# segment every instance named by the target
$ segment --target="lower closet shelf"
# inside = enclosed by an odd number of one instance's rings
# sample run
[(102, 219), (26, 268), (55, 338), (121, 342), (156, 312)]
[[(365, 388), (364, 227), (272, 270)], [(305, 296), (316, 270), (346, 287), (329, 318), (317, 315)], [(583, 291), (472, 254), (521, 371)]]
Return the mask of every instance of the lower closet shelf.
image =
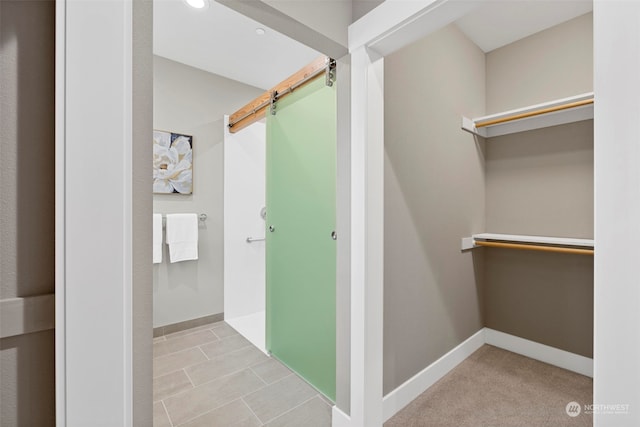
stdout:
[(593, 255), (594, 251), (594, 239), (585, 239), (561, 237), (518, 235), (487, 233), (480, 234), (475, 234), (470, 237), (462, 238), (462, 244), (461, 249), (466, 250), (484, 246), (524, 250), (531, 250), (562, 253)]

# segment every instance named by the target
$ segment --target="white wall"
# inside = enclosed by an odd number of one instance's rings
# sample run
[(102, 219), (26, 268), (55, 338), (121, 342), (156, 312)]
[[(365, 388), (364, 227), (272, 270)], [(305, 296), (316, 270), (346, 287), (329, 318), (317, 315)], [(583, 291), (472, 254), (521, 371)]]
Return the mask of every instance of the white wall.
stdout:
[(199, 260), (169, 264), (166, 245), (164, 245), (163, 263), (153, 265), (154, 327), (163, 326), (220, 313), (224, 311), (223, 302), (223, 239), (224, 235), (223, 220), (223, 156), (224, 114), (231, 113), (261, 93), (259, 89), (160, 57), (154, 56), (154, 129), (193, 135), (193, 195), (154, 195), (153, 210), (157, 213), (193, 212), (208, 214), (208, 220), (199, 226)]
[(265, 167), (266, 145), (266, 127), (263, 119), (233, 134), (225, 130), (224, 153), (224, 203), (225, 217), (224, 224), (225, 234), (224, 243), (225, 293), (224, 297), (225, 319), (231, 319), (265, 311), (265, 241), (247, 243), (247, 237), (265, 238), (265, 222), (260, 215), (260, 211), (265, 205)]
[(56, 37), (56, 338), (56, 425), (72, 427), (149, 426), (152, 418), (152, 380), (150, 362), (152, 356), (150, 239), (151, 235), (151, 154), (150, 149), (151, 133), (151, 3), (147, 1), (80, 2), (59, 0), (57, 4)]
[(597, 414), (594, 418), (595, 427), (623, 427), (640, 425), (640, 302), (640, 287), (638, 283), (638, 244), (640, 237), (638, 222), (640, 215), (640, 128), (637, 123), (640, 112), (640, 79), (640, 3), (625, 1), (596, 1), (594, 7), (595, 119), (595, 300), (594, 375), (594, 401), (598, 404), (618, 404), (629, 405), (629, 412), (624, 415)]

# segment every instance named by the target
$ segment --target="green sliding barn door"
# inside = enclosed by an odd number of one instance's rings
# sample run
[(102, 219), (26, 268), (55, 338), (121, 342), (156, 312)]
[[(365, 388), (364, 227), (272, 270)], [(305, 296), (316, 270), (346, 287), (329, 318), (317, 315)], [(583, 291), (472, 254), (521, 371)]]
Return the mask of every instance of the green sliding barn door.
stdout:
[(335, 369), (336, 359), (335, 348), (336, 242), (331, 234), (335, 230), (336, 190), (336, 101), (335, 86), (325, 86), (325, 78), (319, 78), (276, 102), (276, 116), (267, 111), (266, 210), (266, 265), (267, 285), (266, 306), (267, 348), (273, 355), (335, 402)]

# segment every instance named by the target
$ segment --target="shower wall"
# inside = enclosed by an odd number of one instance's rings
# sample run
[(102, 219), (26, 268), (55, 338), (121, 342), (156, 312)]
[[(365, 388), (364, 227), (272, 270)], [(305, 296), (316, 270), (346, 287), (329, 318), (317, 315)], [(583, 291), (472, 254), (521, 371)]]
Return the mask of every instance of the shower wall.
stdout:
[(265, 241), (246, 242), (248, 237), (260, 239), (265, 238), (265, 223), (260, 214), (260, 210), (265, 204), (265, 174), (266, 132), (264, 120), (260, 120), (232, 135), (226, 130), (224, 144), (224, 163), (225, 167), (224, 186), (225, 231), (224, 252), (225, 320), (246, 337), (260, 349), (265, 350)]

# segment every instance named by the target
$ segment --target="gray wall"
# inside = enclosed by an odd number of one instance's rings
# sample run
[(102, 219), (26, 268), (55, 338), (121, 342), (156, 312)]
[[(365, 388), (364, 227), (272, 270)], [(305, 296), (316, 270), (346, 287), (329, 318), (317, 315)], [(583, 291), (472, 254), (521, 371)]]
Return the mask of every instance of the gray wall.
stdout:
[(589, 13), (576, 18), (493, 51), (487, 54), (486, 107), (489, 114), (592, 91), (593, 87), (593, 14)]
[(587, 14), (484, 55), (452, 25), (390, 56), (385, 59), (385, 224), (384, 393), (388, 393), (484, 326), (586, 356), (592, 356), (593, 314), (593, 261), (591, 257), (488, 249), (460, 253), (460, 238), (480, 231), (593, 238), (593, 120), (480, 141), (460, 131), (460, 116), (473, 117), (591, 91), (593, 75), (592, 16)]
[(34, 316), (44, 316), (45, 328), (35, 328), (33, 333), (8, 336), (4, 333), (7, 325), (2, 325), (3, 335), (0, 339), (0, 402), (1, 424), (8, 426), (55, 426), (55, 370), (54, 361), (53, 298), (48, 298), (50, 307), (47, 314), (41, 310), (13, 312), (7, 308), (10, 301), (23, 302), (27, 305), (41, 295), (54, 293), (54, 271), (54, 75), (55, 5), (53, 1), (0, 1), (0, 157), (2, 164), (0, 171), (0, 277), (0, 307), (3, 321), (16, 325), (31, 323)]
[(153, 15), (153, 3), (149, 0), (134, 0), (133, 5), (133, 68), (132, 85), (133, 137), (132, 192), (134, 196), (132, 210), (132, 227), (134, 234), (132, 255), (133, 279), (132, 302), (132, 367), (133, 375), (132, 382), (133, 392), (132, 396), (133, 426), (149, 426), (152, 422), (152, 354), (152, 317), (153, 313), (152, 294), (152, 271), (148, 261), (152, 258), (151, 248), (152, 232), (149, 217), (152, 206), (152, 196), (149, 190), (152, 184), (152, 154), (146, 141), (150, 141), (152, 137), (153, 109), (153, 61), (152, 57)]
[(451, 25), (385, 58), (385, 149), (384, 316), (384, 389), (385, 395), (483, 327), (480, 299), (482, 274), (477, 274), (472, 254), (460, 252), (460, 238), (484, 230), (485, 179), (484, 174), (484, 143), (476, 144), (460, 128), (460, 116), (482, 116), (485, 105), (485, 57), (482, 51), (464, 36), (455, 26)]
[(153, 264), (153, 277), (154, 328), (223, 312), (223, 116), (234, 112), (240, 107), (263, 92), (259, 89), (160, 57), (154, 56), (154, 97), (153, 128), (193, 135), (193, 145), (194, 161), (193, 165), (194, 181), (192, 195), (153, 195), (153, 211), (159, 213), (191, 212), (208, 214), (207, 222), (200, 225), (199, 244), (199, 260), (170, 264), (165, 243), (162, 264)]
[(302, 0), (293, 1), (287, 0), (261, 0), (274, 8), (298, 21), (308, 27), (344, 46), (347, 46), (347, 30), (348, 26), (351, 22), (352, 8), (351, 0), (334, 0), (330, 1)]
[(382, 0), (352, 0), (352, 22), (354, 22), (362, 17), (379, 5), (384, 2)]
[[(593, 169), (593, 120), (493, 138), (486, 141), (486, 212), (487, 232), (593, 238), (593, 204), (594, 200)], [(521, 337), (586, 356), (592, 357), (593, 335), (593, 257), (486, 249), (483, 253), (486, 272), (484, 302), (486, 326)], [(487, 57), (487, 104), (489, 113), (593, 91), (593, 47), (592, 14), (587, 14), (489, 53)]]
[(340, 237), (337, 241), (336, 266), (336, 404), (344, 413), (350, 413), (351, 337), (351, 278), (351, 176), (351, 123), (349, 119), (342, 119), (351, 117), (350, 111), (351, 68), (350, 57), (347, 56), (337, 60), (336, 78), (337, 90), (337, 156), (336, 221), (336, 229)]

